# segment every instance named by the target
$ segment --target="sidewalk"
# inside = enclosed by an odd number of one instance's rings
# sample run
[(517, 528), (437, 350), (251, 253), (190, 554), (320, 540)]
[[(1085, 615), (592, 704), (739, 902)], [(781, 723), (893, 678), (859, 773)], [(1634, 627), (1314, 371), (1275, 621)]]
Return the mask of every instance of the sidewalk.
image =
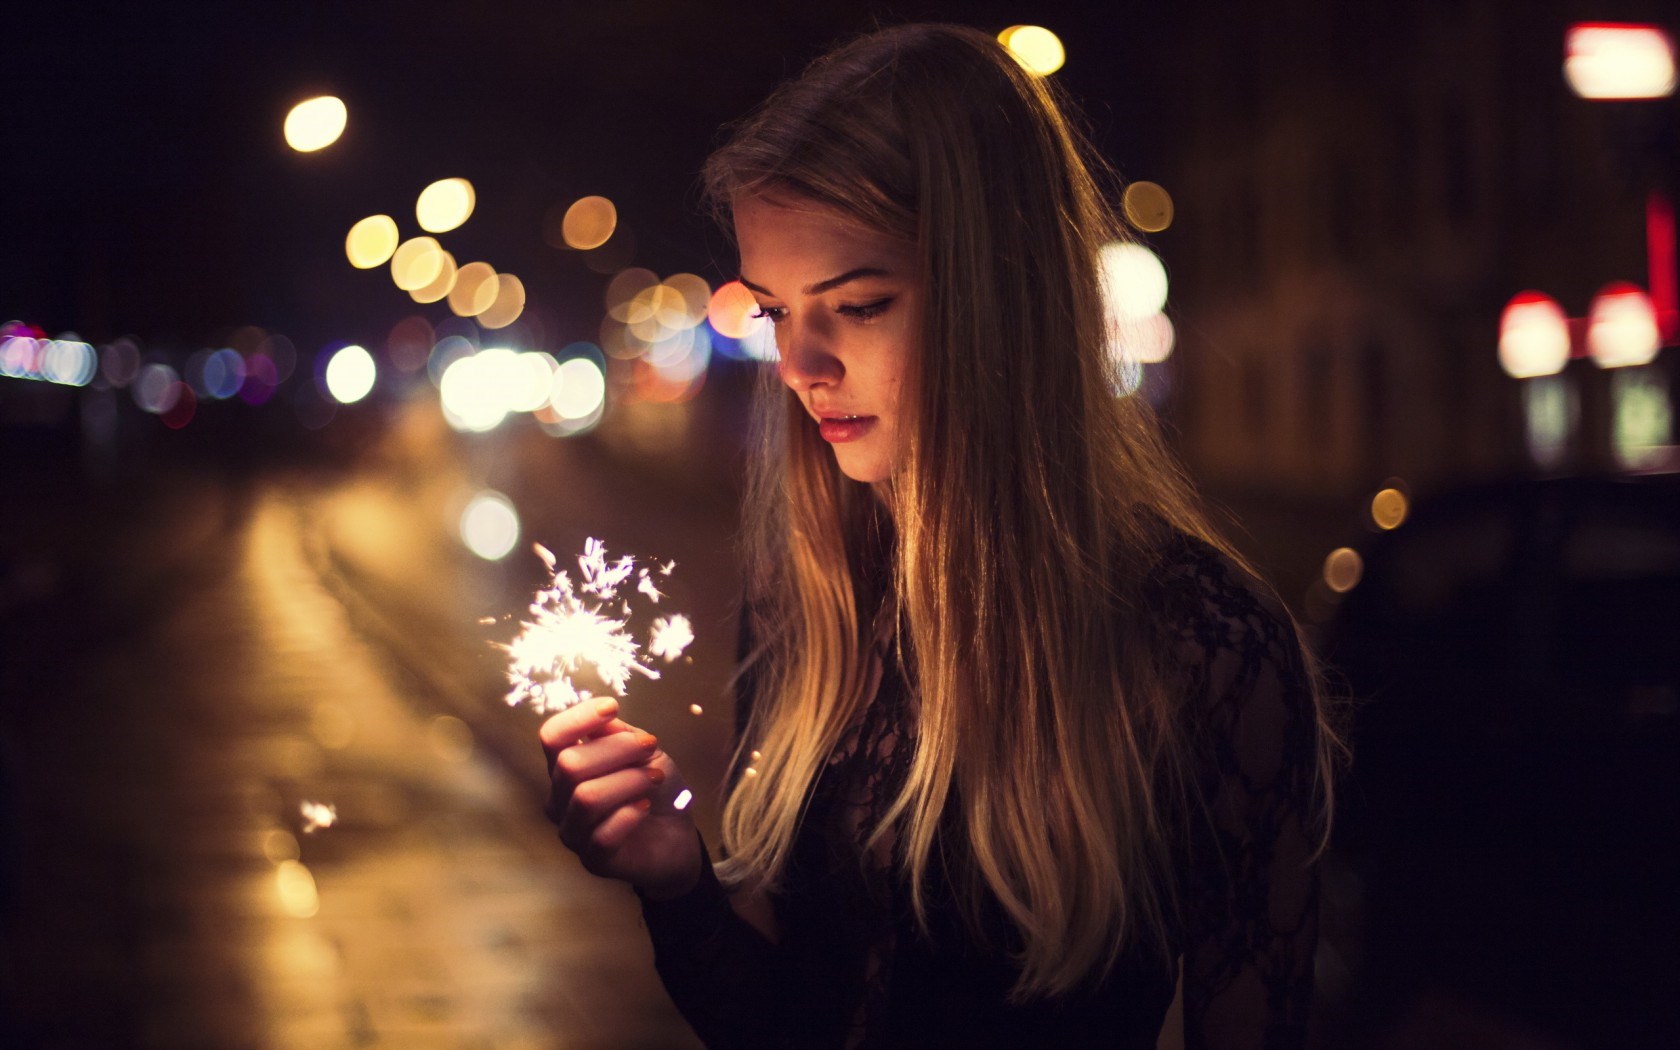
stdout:
[[(8, 613), (2, 731), (18, 792), (21, 872), (6, 932), (2, 1040), (9, 1047), (350, 1047), (381, 1043), (412, 1047), (669, 1047), (695, 1044), (658, 986), (632, 894), (583, 872), (540, 816), (537, 785), (513, 777), (465, 720), (437, 708), (326, 588), (300, 540), (311, 509), (299, 489), (175, 476), (138, 517), (117, 504), (70, 535), (32, 532), (60, 570), (48, 593)], [(304, 799), (335, 803), (339, 824), (305, 835), (297, 808)]]

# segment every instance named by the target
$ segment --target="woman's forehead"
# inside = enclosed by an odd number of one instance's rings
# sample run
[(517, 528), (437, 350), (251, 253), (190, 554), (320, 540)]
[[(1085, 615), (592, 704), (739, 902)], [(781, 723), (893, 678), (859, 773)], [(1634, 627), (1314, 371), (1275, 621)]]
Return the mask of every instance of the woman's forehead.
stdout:
[(750, 274), (755, 268), (843, 270), (864, 265), (896, 270), (909, 267), (915, 259), (914, 245), (864, 225), (833, 208), (807, 200), (790, 200), (760, 196), (736, 201), (734, 216), (743, 269)]

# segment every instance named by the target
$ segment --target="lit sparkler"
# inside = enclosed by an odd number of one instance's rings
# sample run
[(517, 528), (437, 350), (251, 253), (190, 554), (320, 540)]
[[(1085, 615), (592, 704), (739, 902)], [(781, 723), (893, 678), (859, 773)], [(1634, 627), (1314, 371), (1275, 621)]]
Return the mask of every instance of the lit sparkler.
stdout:
[[(639, 643), (630, 631), (631, 601), (637, 594), (656, 604), (663, 598), (648, 569), (637, 570), (632, 555), (609, 560), (603, 543), (590, 537), (578, 562), (578, 579), (559, 569), (555, 554), (539, 544), (533, 546), (551, 574), (549, 585), (538, 591), (516, 638), (501, 647), (510, 655), (508, 704), (528, 706), (547, 716), (604, 694), (623, 698), (633, 675), (657, 680), (661, 674), (649, 664), (653, 658), (670, 664), (695, 640), (690, 621), (680, 613), (654, 619), (646, 640)], [(693, 797), (676, 776), (666, 780), (655, 804), (661, 809), (684, 810)], [(668, 578), (676, 564), (669, 561), (655, 571)]]
[[(671, 662), (695, 639), (689, 620), (680, 614), (655, 619), (646, 642), (638, 642), (630, 632), (631, 599), (619, 593), (634, 576), (634, 591), (655, 603), (662, 597), (646, 568), (638, 573), (632, 555), (609, 561), (603, 543), (591, 537), (578, 561), (578, 579), (559, 569), (555, 555), (540, 544), (533, 547), (552, 574), (550, 584), (538, 592), (518, 635), (504, 647), (510, 656), (508, 704), (529, 706), (543, 714), (552, 714), (603, 694), (623, 698), (633, 675), (657, 680), (661, 674), (649, 664), (649, 657)], [(667, 576), (675, 563), (667, 563), (659, 572)]]

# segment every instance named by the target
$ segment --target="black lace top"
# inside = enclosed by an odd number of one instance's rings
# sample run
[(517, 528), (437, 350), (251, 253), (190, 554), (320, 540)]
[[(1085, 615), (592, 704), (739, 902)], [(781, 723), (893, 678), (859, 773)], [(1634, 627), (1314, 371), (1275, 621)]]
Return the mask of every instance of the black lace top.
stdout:
[[(709, 1047), (1043, 1046), (1153, 1048), (1174, 993), (1176, 973), (1143, 951), (1128, 952), (1100, 986), (1063, 1000), (1014, 1006), (1005, 1001), (1016, 974), (1004, 953), (976, 948), (938, 884), (932, 886), (931, 938), (917, 930), (889, 840), (864, 857), (860, 845), (902, 783), (915, 728), (899, 674), (886, 658), (875, 699), (836, 749), (800, 827), (783, 892), (772, 899), (781, 939), (774, 945), (734, 912), (706, 857), (701, 882), (685, 896), (669, 902), (642, 901), (659, 973), (678, 1008)], [(1317, 930), (1317, 875), (1303, 818), (1313, 789), (1316, 719), (1297, 637), (1274, 596), (1227, 559), (1198, 541), (1181, 536), (1169, 544), (1144, 593), (1161, 626), (1160, 642), (1187, 688), (1182, 709), (1198, 745), (1198, 780), (1213, 819), (1190, 820), (1186, 841), (1174, 844), (1180, 906), (1174, 933), (1182, 967), (1185, 1047), (1297, 1047), (1305, 1045)], [(1009, 930), (999, 911), (993, 917), (1006, 944)]]

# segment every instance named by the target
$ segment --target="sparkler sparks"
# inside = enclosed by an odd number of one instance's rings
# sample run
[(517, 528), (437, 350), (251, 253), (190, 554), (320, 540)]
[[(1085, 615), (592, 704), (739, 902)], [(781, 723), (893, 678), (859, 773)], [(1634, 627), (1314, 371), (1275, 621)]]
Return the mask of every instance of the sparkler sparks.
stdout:
[[(657, 603), (662, 596), (645, 568), (638, 575), (632, 555), (609, 560), (602, 541), (590, 538), (578, 560), (578, 580), (558, 568), (558, 559), (540, 544), (534, 549), (552, 574), (550, 585), (538, 592), (517, 637), (503, 647), (510, 657), (508, 704), (526, 704), (542, 714), (551, 714), (606, 693), (623, 698), (633, 675), (656, 679), (661, 675), (645, 661), (649, 656), (672, 662), (694, 639), (691, 623), (681, 614), (655, 619), (645, 646), (630, 635), (631, 596), (618, 593), (635, 576), (634, 591)], [(674, 561), (661, 568), (661, 575), (668, 575)]]
[(691, 624), (685, 616), (677, 614), (668, 618), (662, 617), (655, 620), (652, 626), (652, 631), (648, 644), (648, 650), (651, 655), (661, 658), (668, 663), (675, 660), (694, 639)]
[(333, 826), (337, 819), (336, 805), (304, 801), (300, 804), (300, 811), (303, 821), (301, 830), (305, 834), (310, 834), (319, 829)]

